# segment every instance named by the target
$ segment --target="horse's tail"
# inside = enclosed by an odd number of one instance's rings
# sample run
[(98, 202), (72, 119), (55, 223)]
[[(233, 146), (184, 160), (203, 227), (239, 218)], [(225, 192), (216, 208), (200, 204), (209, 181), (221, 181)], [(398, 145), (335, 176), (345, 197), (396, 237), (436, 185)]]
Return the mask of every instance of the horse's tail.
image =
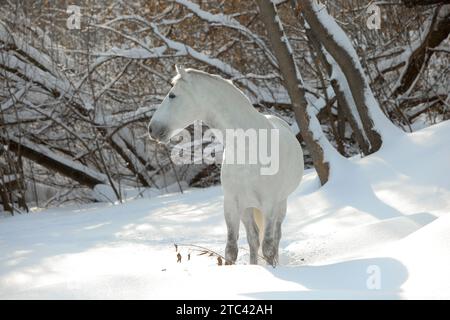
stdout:
[(259, 239), (261, 246), (263, 241), (264, 235), (264, 227), (265, 229), (264, 221), (264, 217), (262, 213), (259, 209), (255, 208), (253, 208), (253, 214), (255, 222), (258, 228), (259, 235)]

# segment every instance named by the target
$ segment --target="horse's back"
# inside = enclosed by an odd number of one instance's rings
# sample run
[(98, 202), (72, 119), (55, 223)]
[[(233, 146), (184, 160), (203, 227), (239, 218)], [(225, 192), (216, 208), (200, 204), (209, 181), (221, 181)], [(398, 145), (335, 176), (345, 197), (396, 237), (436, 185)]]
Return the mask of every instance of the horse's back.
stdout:
[(271, 124), (276, 126), (278, 129), (285, 128), (290, 131), (292, 132), (292, 131), (288, 123), (280, 118), (272, 115), (264, 115), (268, 121), (272, 123)]
[(286, 170), (282, 173), (286, 180), (290, 180), (292, 187), (290, 189), (289, 193), (298, 186), (303, 175), (304, 167), (303, 152), (300, 144), (288, 123), (280, 118), (272, 115), (265, 115), (265, 116), (272, 126), (280, 131), (279, 137), (280, 141), (280, 156), (283, 155), (279, 161), (285, 161), (285, 166), (280, 166), (280, 170)]
[(294, 133), (288, 123), (282, 119), (278, 117), (271, 115), (265, 115), (265, 116), (272, 126), (280, 130), (280, 138), (281, 140), (293, 145), (295, 150), (297, 151), (296, 159), (300, 160), (302, 169), (303, 171), (303, 154), (301, 146)]

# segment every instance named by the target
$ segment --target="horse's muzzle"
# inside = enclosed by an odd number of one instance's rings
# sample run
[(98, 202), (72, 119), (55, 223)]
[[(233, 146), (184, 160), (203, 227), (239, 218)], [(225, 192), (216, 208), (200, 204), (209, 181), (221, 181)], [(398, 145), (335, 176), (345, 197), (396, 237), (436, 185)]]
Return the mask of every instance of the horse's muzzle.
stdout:
[(166, 127), (161, 124), (162, 123), (151, 121), (148, 127), (148, 129), (149, 135), (151, 139), (159, 141), (165, 143), (167, 139), (167, 135), (168, 133)]

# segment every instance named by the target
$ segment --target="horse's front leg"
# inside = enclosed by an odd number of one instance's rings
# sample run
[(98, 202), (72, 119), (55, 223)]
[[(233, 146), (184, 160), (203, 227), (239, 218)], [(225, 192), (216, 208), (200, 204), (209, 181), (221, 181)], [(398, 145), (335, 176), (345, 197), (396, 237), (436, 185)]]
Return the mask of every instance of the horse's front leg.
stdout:
[(225, 264), (234, 264), (237, 259), (238, 251), (238, 245), (240, 218), (240, 212), (238, 202), (236, 198), (232, 197), (224, 197), (224, 211), (225, 219), (227, 227), (227, 242), (225, 252), (225, 257), (226, 261)]

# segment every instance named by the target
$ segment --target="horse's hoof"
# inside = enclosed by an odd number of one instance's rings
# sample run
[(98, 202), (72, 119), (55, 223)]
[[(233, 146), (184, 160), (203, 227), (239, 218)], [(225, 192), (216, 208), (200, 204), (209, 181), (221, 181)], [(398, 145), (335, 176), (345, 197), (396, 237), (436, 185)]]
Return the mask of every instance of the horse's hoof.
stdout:
[(277, 266), (278, 262), (278, 260), (276, 256), (274, 255), (265, 255), (264, 258), (268, 265), (272, 266), (274, 268)]

